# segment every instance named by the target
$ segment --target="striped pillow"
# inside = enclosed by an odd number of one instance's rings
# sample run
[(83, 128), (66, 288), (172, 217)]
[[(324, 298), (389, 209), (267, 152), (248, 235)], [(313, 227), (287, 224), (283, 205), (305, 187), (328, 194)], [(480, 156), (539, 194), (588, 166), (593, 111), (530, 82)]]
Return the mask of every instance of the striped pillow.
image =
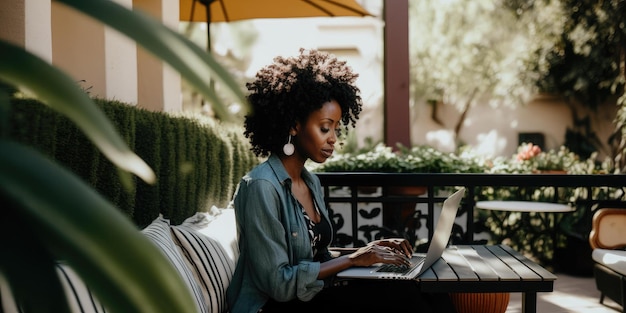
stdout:
[[(169, 220), (159, 217), (153, 221), (150, 225), (143, 229), (142, 233), (156, 245), (159, 250), (163, 252), (166, 257), (176, 269), (193, 294), (199, 312), (203, 313), (214, 312), (218, 311), (208, 309), (205, 299), (205, 293), (198, 283), (196, 276), (197, 270), (195, 266), (188, 266), (172, 237)], [(105, 313), (106, 311), (102, 304), (97, 300), (79, 276), (67, 265), (60, 263), (57, 266), (57, 271), (67, 296), (71, 312), (92, 313)], [(0, 312), (11, 313), (20, 312), (12, 298), (13, 298), (9, 287), (6, 281), (5, 282), (0, 275)]]
[(207, 212), (198, 212), (184, 221), (182, 225), (187, 226), (195, 230), (201, 234), (218, 241), (227, 253), (230, 260), (234, 263), (236, 263), (239, 255), (239, 251), (237, 237), (236, 218), (235, 213), (233, 208), (218, 208), (214, 206)]
[(204, 297), (210, 312), (216, 313), (227, 312), (228, 310), (226, 302), (226, 290), (230, 283), (235, 267), (235, 262), (229, 257), (227, 253), (219, 242), (213, 239), (199, 233), (192, 228), (184, 225), (172, 227), (174, 235), (188, 263), (189, 267), (193, 269), (196, 276), (204, 292)]
[(147, 238), (151, 240), (174, 266), (192, 293), (193, 298), (196, 300), (198, 311), (203, 313), (210, 312), (204, 299), (203, 291), (199, 285), (191, 268), (187, 266), (186, 262), (181, 254), (174, 241), (169, 221), (160, 216), (145, 228), (142, 231)]
[[(63, 263), (57, 263), (56, 268), (59, 279), (62, 285), (67, 299), (70, 312), (91, 313), (105, 313), (106, 311), (104, 307), (94, 296), (76, 272), (67, 265)], [(12, 293), (6, 281), (0, 280), (0, 302), (3, 306), (0, 306), (0, 312), (11, 313), (23, 312), (17, 306), (13, 298)]]
[(94, 312), (92, 313), (106, 312), (104, 306), (98, 301), (75, 271), (65, 264), (57, 264), (57, 271), (60, 277), (68, 300), (68, 304), (71, 312)]

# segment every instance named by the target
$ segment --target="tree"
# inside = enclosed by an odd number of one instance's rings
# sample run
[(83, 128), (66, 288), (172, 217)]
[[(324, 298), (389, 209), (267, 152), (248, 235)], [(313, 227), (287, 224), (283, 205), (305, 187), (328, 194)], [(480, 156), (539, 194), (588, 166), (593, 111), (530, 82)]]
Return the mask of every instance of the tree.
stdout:
[[(564, 97), (571, 109), (574, 128), (567, 131), (564, 145), (583, 157), (588, 157), (594, 151), (603, 149), (604, 145), (597, 137), (586, 116), (577, 112), (576, 107), (581, 105), (592, 112), (608, 101), (623, 106), (626, 100), (615, 101), (624, 93), (626, 65), (626, 0), (597, 1), (587, 0), (489, 0), (473, 1), (452, 0), (448, 1), (413, 1), (410, 8), (411, 72), (413, 99), (418, 106), (424, 100), (433, 106), (433, 119), (437, 120), (436, 109), (439, 104), (455, 105), (462, 114), (455, 128), (456, 135), (473, 102), (479, 99), (488, 101), (492, 104), (521, 105), (532, 95), (542, 91)], [(616, 131), (608, 143), (617, 163), (624, 162), (625, 147), (623, 136), (626, 128), (623, 114), (617, 114)]]
[[(588, 130), (584, 117), (579, 117), (575, 110), (574, 103), (593, 110), (607, 101), (614, 103), (624, 91), (626, 69), (626, 0), (595, 1), (587, 0), (569, 0), (553, 1), (544, 0), (540, 1), (509, 1), (509, 6), (536, 31), (536, 40), (531, 41), (530, 53), (526, 61), (524, 80), (541, 91), (562, 95), (571, 105), (575, 128), (568, 131), (565, 145), (582, 156), (588, 156), (592, 151), (600, 149), (603, 144), (598, 140), (590, 141), (594, 134), (592, 130)], [(614, 146), (619, 144), (619, 139), (624, 127), (617, 119), (617, 131), (609, 143), (615, 152), (620, 151)], [(624, 106), (624, 99), (618, 105)]]
[(527, 38), (525, 32), (520, 30), (520, 21), (513, 12), (496, 0), (470, 1), (410, 1), (410, 38), (411, 80), (412, 96), (416, 103), (426, 101), (433, 106), (433, 117), (437, 122), (436, 109), (438, 104), (454, 105), (462, 114), (455, 128), (456, 135), (460, 130), (464, 117), (474, 101), (481, 99), (487, 99), (493, 104), (515, 105), (524, 101), (529, 93), (519, 81), (520, 61), (524, 54)]

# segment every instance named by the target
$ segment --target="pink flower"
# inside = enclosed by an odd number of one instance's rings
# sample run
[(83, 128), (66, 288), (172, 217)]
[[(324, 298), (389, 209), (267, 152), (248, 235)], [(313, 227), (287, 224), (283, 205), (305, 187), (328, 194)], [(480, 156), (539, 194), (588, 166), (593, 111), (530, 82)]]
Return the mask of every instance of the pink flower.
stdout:
[(522, 144), (522, 146), (518, 149), (517, 160), (521, 161), (528, 160), (536, 156), (541, 153), (541, 148), (538, 146), (531, 143), (527, 143), (529, 144)]

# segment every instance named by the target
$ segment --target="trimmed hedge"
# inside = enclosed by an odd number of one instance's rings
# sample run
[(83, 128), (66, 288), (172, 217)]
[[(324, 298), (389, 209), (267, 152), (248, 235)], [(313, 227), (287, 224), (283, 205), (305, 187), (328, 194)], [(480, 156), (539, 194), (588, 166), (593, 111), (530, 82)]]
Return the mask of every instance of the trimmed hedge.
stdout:
[(96, 148), (71, 121), (36, 100), (15, 98), (12, 102), (8, 125), (8, 137), (33, 147), (78, 175), (124, 212), (140, 227), (146, 226), (161, 213), (173, 223), (179, 223), (198, 211), (206, 211), (212, 204), (221, 207), (227, 205), (240, 178), (258, 162), (240, 128), (226, 125), (197, 116), (176, 115), (160, 112), (152, 112), (116, 101), (95, 99), (133, 151), (139, 155), (157, 174), (157, 184), (149, 185), (134, 177), (135, 188), (129, 191), (123, 188), (116, 169)]

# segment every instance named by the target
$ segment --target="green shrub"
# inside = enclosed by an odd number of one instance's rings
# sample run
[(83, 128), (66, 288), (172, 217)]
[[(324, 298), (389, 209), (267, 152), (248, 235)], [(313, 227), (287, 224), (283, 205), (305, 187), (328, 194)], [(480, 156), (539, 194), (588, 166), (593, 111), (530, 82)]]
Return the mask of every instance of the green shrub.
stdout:
[(257, 160), (249, 149), (240, 128), (233, 126), (225, 126), (216, 122), (210, 123), (197, 117), (148, 111), (116, 101), (101, 100), (96, 101), (117, 129), (129, 147), (155, 171), (158, 180), (153, 186), (133, 178), (134, 189), (128, 190), (124, 189), (114, 166), (68, 119), (35, 100), (15, 98), (12, 103), (9, 119), (9, 136), (16, 140), (30, 145), (73, 171), (125, 213), (140, 227), (147, 225), (161, 213), (176, 224), (198, 211), (206, 211), (210, 205), (225, 206), (231, 198), (234, 187), (244, 173), (256, 164)]

